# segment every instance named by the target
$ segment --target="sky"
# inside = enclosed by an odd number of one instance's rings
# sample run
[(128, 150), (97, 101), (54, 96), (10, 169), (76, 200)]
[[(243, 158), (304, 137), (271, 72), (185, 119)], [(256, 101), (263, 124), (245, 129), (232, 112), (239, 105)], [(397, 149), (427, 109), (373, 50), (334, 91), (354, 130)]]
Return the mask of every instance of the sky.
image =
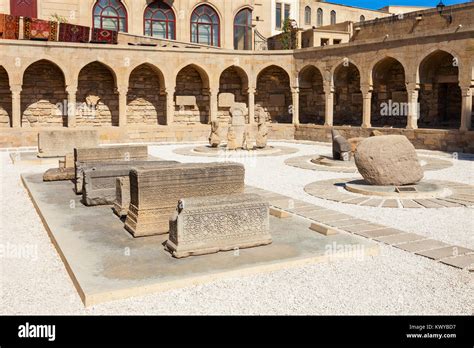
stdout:
[[(420, 6), (435, 7), (439, 2), (439, 0), (328, 0), (328, 2), (346, 5), (371, 9), (378, 9), (390, 5)], [(468, 2), (468, 0), (443, 0), (444, 5), (450, 5)]]

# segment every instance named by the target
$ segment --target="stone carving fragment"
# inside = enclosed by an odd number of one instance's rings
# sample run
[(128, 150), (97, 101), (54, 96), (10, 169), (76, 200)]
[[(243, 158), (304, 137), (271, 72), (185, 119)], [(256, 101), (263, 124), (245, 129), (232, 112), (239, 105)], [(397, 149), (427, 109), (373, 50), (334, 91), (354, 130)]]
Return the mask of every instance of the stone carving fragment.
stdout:
[(256, 194), (237, 194), (235, 195), (223, 195), (217, 196), (181, 199), (178, 204), (178, 208), (170, 221), (170, 234), (165, 247), (173, 256), (177, 258), (214, 253), (222, 251), (260, 246), (270, 244), (272, 240), (269, 230), (269, 203)]

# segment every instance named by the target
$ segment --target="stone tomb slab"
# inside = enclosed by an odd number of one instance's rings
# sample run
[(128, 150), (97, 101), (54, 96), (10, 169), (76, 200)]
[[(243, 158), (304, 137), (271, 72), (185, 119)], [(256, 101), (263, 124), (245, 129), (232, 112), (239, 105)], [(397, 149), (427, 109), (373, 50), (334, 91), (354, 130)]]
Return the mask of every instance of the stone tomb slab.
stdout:
[[(80, 204), (78, 196), (74, 195), (71, 182), (42, 182), (42, 174), (23, 174), (22, 180), (30, 195), (51, 239), (62, 259), (82, 300), (86, 306), (204, 283), (227, 277), (243, 276), (273, 271), (318, 262), (329, 262), (334, 259), (378, 255), (379, 245), (366, 239), (346, 234), (331, 236), (324, 236), (309, 230), (310, 223), (306, 220), (295, 216), (288, 219), (278, 219), (270, 216), (270, 230), (273, 242), (267, 246), (238, 250), (183, 259), (174, 259), (164, 248), (163, 244), (167, 239), (168, 235), (161, 235), (136, 239), (124, 230), (122, 221), (116, 217), (108, 206), (86, 207)], [(75, 210), (70, 208), (70, 200), (75, 200), (76, 204)], [(347, 252), (347, 246), (352, 246), (355, 252)], [(344, 245), (342, 252), (333, 246)]]

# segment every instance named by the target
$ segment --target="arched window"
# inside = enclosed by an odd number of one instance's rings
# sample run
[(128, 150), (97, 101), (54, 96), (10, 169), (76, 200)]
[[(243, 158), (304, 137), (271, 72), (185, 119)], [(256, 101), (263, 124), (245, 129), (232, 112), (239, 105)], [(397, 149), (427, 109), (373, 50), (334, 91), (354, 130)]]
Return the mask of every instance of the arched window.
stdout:
[(144, 35), (167, 39), (174, 40), (176, 36), (176, 20), (175, 15), (173, 11), (169, 5), (160, 0), (158, 0), (149, 4), (146, 9), (144, 15)]
[(312, 13), (311, 8), (310, 6), (306, 6), (305, 9), (305, 25), (311, 25), (311, 17)]
[(234, 49), (239, 50), (252, 50), (252, 12), (248, 7), (239, 11), (234, 20)]
[(337, 24), (336, 23), (336, 11), (332, 10), (330, 15), (331, 21), (331, 25)]
[(360, 22), (364, 22), (365, 21), (365, 17), (366, 16), (362, 15), (360, 17)]
[(207, 5), (201, 5), (194, 10), (192, 14), (191, 21), (191, 42), (196, 43), (204, 44), (214, 46), (220, 46), (220, 23), (219, 18), (215, 10), (211, 7)]
[(323, 10), (320, 8), (318, 8), (317, 13), (317, 25), (318, 27), (323, 26)]
[(96, 28), (127, 32), (127, 12), (124, 6), (120, 0), (98, 0), (94, 6), (93, 11), (93, 27)]

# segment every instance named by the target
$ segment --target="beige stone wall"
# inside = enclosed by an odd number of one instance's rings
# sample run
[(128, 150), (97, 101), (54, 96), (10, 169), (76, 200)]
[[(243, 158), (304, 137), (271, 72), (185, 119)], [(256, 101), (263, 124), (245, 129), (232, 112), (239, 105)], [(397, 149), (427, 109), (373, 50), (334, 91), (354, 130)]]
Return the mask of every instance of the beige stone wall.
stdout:
[[(404, 129), (374, 128), (342, 127), (335, 127), (346, 139), (357, 137), (369, 137), (372, 130), (377, 130), (386, 135), (405, 135), (414, 145), (417, 149), (425, 149), (446, 151), (453, 152), (463, 152), (474, 153), (474, 132), (460, 132), (456, 130), (433, 130), (424, 129), (410, 130)], [(308, 140), (324, 142), (331, 142), (331, 128), (322, 126), (312, 125), (301, 125), (296, 128), (295, 135), (295, 139), (302, 140)]]
[(269, 67), (262, 72), (258, 77), (257, 86), (256, 105), (261, 106), (269, 115), (269, 121), (277, 123), (291, 123), (292, 121), (290, 107), (292, 104), (292, 99), (289, 76), (285, 71), (277, 67)]
[(4, 68), (0, 68), (0, 128), (6, 128), (10, 127), (11, 123), (10, 116), (11, 118), (11, 95), (8, 77), (7, 73)]
[(118, 99), (115, 90), (115, 86), (114, 77), (111, 71), (107, 67), (102, 64), (97, 62), (93, 62), (84, 67), (80, 72), (78, 80), (77, 102), (79, 110), (77, 112), (77, 126), (105, 126), (118, 125)]
[(158, 74), (148, 65), (141, 65), (134, 70), (130, 76), (129, 87), (127, 98), (127, 123), (133, 125), (166, 125), (166, 99), (165, 94), (161, 93), (160, 78)]
[[(317, 25), (317, 11), (320, 7), (323, 11), (323, 26), (329, 25), (331, 22), (331, 11), (336, 11), (336, 22), (338, 23), (348, 21), (355, 22), (359, 22), (362, 14), (366, 20), (371, 20), (377, 18), (382, 18), (388, 16), (388, 13), (380, 11), (353, 7), (311, 0), (300, 0), (300, 17), (299, 22), (301, 28), (307, 29)], [(312, 9), (311, 24), (307, 25), (304, 20), (304, 12), (307, 5)]]
[[(233, 25), (235, 15), (243, 8), (248, 7), (254, 10), (254, 18), (259, 17), (261, 21), (256, 22), (256, 29), (266, 36), (270, 36), (271, 32), (270, 22), (271, 21), (268, 1), (259, 2), (255, 6), (255, 0), (212, 0), (204, 2), (200, 0), (171, 0), (166, 1), (171, 5), (176, 17), (177, 23), (176, 37), (177, 41), (190, 42), (190, 20), (192, 12), (197, 6), (204, 3), (213, 7), (218, 14), (221, 22), (221, 47), (233, 49)], [(92, 10), (96, 0), (38, 0), (38, 16), (43, 19), (50, 19), (52, 15), (57, 14), (67, 19), (69, 23), (92, 26)], [(121, 0), (127, 10), (128, 20), (128, 32), (137, 35), (144, 35), (143, 15), (149, 1), (145, 0)], [(0, 12), (9, 12), (9, 0), (0, 0)]]
[(63, 73), (56, 65), (44, 60), (42, 60), (30, 66), (25, 72), (23, 80), (23, 87), (21, 95), (22, 105), (22, 127), (60, 127), (66, 124), (65, 114), (63, 106), (67, 98)]

